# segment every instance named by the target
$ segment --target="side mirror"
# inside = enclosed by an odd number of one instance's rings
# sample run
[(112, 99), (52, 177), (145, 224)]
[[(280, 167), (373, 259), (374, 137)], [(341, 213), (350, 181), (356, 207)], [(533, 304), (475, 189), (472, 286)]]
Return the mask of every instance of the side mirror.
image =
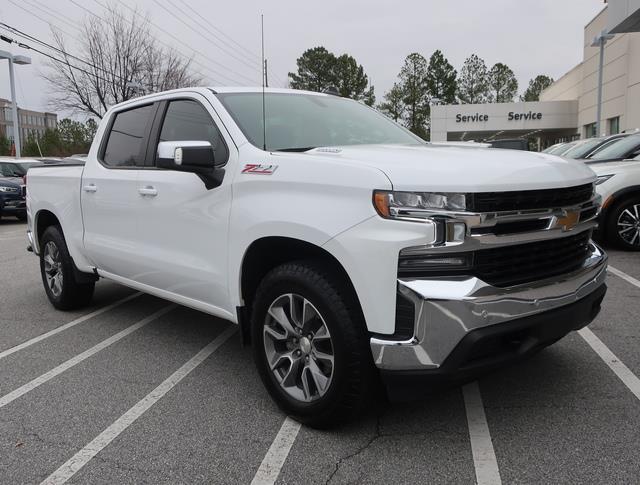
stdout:
[(205, 186), (208, 190), (220, 186), (223, 180), (225, 172), (223, 168), (217, 168), (215, 165), (215, 160), (213, 148), (208, 141), (165, 141), (158, 144), (156, 163), (156, 167), (170, 170), (194, 173), (204, 182)]
[(214, 152), (211, 144), (207, 141), (165, 141), (158, 144), (156, 167), (172, 170), (199, 173), (211, 172), (214, 168)]

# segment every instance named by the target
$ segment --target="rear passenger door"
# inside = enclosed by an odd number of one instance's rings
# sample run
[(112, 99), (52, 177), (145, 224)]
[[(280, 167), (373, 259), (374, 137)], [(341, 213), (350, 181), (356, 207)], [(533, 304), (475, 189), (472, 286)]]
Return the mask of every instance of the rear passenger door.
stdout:
[(139, 198), (137, 183), (140, 169), (144, 166), (148, 137), (157, 105), (152, 103), (120, 111), (112, 114), (96, 159), (86, 162), (82, 177), (81, 192), (82, 215), (84, 226), (84, 243), (86, 252), (96, 267), (103, 271), (128, 279), (134, 279), (139, 268), (135, 263), (138, 250), (137, 241), (137, 216), (136, 211)]
[[(153, 168), (141, 171), (138, 183), (139, 194), (136, 206), (139, 222), (138, 240), (141, 250), (138, 255), (138, 263), (142, 266), (138, 278), (139, 282), (189, 299), (191, 305), (224, 316), (215, 309), (233, 312), (228, 306), (227, 275), (227, 239), (231, 197), (230, 174), (226, 174), (220, 186), (208, 189), (198, 174)], [(213, 146), (215, 165), (223, 168), (231, 157), (237, 157), (237, 150), (229, 150), (233, 145), (211, 105), (205, 97), (194, 93), (189, 97), (167, 100), (160, 105), (150, 140), (148, 157), (155, 166), (158, 141), (207, 141)], [(193, 305), (198, 301), (205, 305)]]

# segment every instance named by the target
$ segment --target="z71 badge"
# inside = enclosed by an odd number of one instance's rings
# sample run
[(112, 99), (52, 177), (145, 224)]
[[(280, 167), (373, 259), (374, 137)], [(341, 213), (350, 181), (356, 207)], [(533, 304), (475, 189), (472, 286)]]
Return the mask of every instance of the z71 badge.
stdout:
[(245, 164), (245, 165), (241, 173), (244, 174), (272, 175), (278, 167), (278, 165), (254, 164)]

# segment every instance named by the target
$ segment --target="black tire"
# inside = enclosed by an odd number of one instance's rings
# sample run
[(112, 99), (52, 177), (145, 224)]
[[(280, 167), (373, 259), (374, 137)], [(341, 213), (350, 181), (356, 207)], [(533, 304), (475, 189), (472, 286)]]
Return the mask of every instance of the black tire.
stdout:
[[(267, 274), (258, 287), (253, 304), (251, 319), (252, 337), (254, 357), (259, 374), (270, 395), (283, 411), (301, 423), (317, 428), (327, 428), (348, 420), (361, 410), (368, 397), (376, 390), (376, 375), (363, 319), (357, 305), (349, 295), (340, 277), (322, 268), (320, 264), (313, 261), (301, 261), (281, 265)], [(329, 332), (333, 356), (332, 377), (323, 395), (310, 402), (304, 402), (289, 395), (279, 383), (268, 362), (264, 333), (270, 307), (280, 298), (288, 294), (299, 295), (313, 305)]]
[(26, 222), (27, 218), (26, 212), (25, 214), (21, 214), (16, 216), (17, 219), (24, 222), (25, 220)]
[[(609, 243), (616, 246), (621, 249), (632, 251), (640, 251), (640, 195), (633, 195), (622, 200), (614, 205), (608, 213), (605, 224), (606, 228), (606, 238)], [(625, 229), (628, 231), (626, 235), (621, 235), (620, 231)], [(638, 216), (635, 215), (637, 210)]]
[[(75, 276), (75, 265), (69, 253), (61, 228), (57, 226), (50, 226), (44, 232), (40, 241), (40, 261), (41, 275), (46, 294), (49, 300), (56, 309), (63, 310), (71, 310), (87, 306), (91, 301), (93, 295), (95, 282), (78, 283)], [(44, 260), (50, 249), (54, 247), (58, 252), (54, 268)], [(52, 274), (55, 278), (60, 276), (59, 285), (51, 283)]]

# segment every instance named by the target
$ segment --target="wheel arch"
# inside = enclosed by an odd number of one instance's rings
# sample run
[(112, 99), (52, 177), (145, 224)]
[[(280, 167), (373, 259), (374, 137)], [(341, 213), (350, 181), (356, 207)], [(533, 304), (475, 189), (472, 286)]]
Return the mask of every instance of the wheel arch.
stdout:
[(250, 342), (250, 314), (253, 298), (260, 281), (274, 268), (287, 262), (303, 260), (312, 260), (321, 261), (326, 264), (323, 268), (337, 275), (343, 292), (350, 301), (346, 302), (363, 318), (362, 308), (354, 286), (345, 268), (334, 255), (317, 245), (306, 241), (290, 237), (280, 236), (268, 236), (256, 240), (250, 244), (244, 254), (240, 269), (240, 294), (243, 306), (237, 308), (238, 320), (242, 330), (242, 336), (245, 343)]
[(40, 250), (40, 241), (46, 229), (51, 226), (57, 225), (62, 228), (60, 221), (56, 215), (52, 212), (46, 209), (40, 209), (36, 214), (34, 220), (34, 224), (35, 242), (36, 246), (37, 244), (38, 254)]

